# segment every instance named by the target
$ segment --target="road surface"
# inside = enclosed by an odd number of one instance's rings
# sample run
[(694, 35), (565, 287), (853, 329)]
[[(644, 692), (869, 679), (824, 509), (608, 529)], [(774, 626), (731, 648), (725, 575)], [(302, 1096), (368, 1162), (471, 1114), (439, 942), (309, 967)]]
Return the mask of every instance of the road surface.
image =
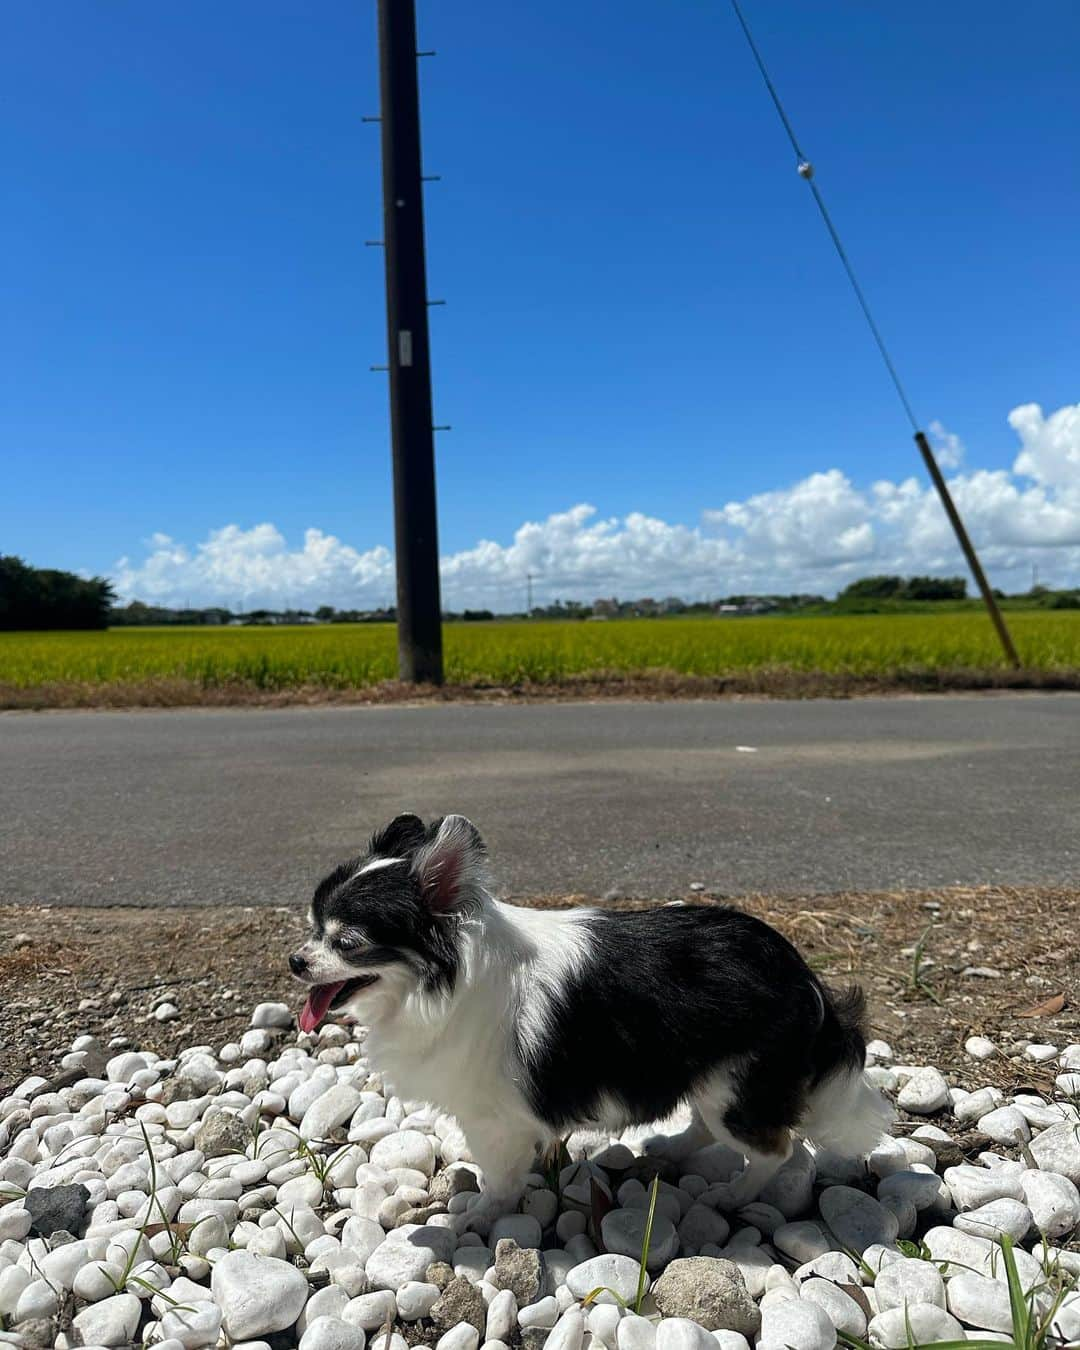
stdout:
[(1027, 694), (798, 702), (593, 703), (14, 714), (0, 715), (0, 901), (82, 904), (290, 904), (302, 902), (329, 866), (357, 851), (371, 829), (403, 809), (429, 816), (458, 810), (472, 817), (489, 843), (497, 889), (506, 894), (569, 893), (677, 896), (697, 882), (720, 894), (787, 893), (988, 883), (1062, 884), (1078, 877), (1077, 804), (1080, 787), (1080, 696)]

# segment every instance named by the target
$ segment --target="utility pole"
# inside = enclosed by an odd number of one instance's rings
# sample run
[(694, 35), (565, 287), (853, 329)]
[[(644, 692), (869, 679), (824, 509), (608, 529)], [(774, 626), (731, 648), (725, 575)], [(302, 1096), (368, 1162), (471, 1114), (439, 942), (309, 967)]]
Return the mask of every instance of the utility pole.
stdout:
[(531, 617), (533, 606), (533, 589), (532, 585), (533, 579), (533, 574), (527, 571), (527, 608), (526, 613), (527, 617)]
[(441, 684), (443, 679), (441, 612), (423, 214), (416, 27), (414, 0), (378, 0), (383, 200), (389, 379), (395, 514), (399, 675), (404, 682)]
[(1013, 668), (1020, 669), (1022, 664), (1009, 630), (976, 552), (924, 433), (919, 429), (913, 436), (923, 457), (926, 467), (976, 582), (1008, 662)]

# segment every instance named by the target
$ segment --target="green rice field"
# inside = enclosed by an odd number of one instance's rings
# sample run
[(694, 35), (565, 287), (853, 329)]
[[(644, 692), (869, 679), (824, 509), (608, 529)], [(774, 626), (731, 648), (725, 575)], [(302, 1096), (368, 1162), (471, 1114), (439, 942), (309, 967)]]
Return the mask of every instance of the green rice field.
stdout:
[[(595, 622), (502, 622), (449, 624), (445, 629), (446, 680), (452, 686), (545, 690), (580, 685), (623, 687), (652, 680), (672, 692), (713, 688), (780, 693), (814, 692), (814, 678), (823, 680), (821, 692), (850, 692), (859, 686), (970, 687), (999, 684), (1080, 687), (1080, 611), (1030, 612), (1007, 616), (1026, 669), (1019, 677), (1005, 667), (989, 620), (980, 612), (809, 617), (689, 618)], [(316, 627), (115, 629), (104, 632), (0, 633), (0, 707), (45, 706), (51, 704), (226, 701), (304, 690), (311, 694), (371, 690), (396, 678), (396, 634), (393, 625), (329, 625)]]

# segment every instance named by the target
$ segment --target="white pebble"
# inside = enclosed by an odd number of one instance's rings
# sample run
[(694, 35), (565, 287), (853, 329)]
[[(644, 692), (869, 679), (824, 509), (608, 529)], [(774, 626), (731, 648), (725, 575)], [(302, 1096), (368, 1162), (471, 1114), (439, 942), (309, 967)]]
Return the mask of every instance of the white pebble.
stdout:
[(430, 1139), (426, 1134), (413, 1130), (401, 1130), (377, 1140), (373, 1146), (369, 1156), (372, 1163), (387, 1170), (397, 1167), (410, 1167), (422, 1172), (429, 1177), (433, 1174), (435, 1163), (435, 1153)]
[(916, 1070), (900, 1090), (896, 1102), (902, 1109), (915, 1114), (934, 1114), (944, 1109), (949, 1103), (949, 1093), (948, 1084), (938, 1069), (928, 1066)]
[(870, 1321), (868, 1333), (872, 1345), (888, 1350), (906, 1350), (912, 1344), (920, 1345), (941, 1341), (955, 1341), (963, 1338), (963, 1329), (958, 1321), (943, 1309), (935, 1305), (911, 1304), (904, 1308), (894, 1308), (878, 1314)]
[(214, 1266), (210, 1284), (214, 1298), (223, 1311), (223, 1328), (231, 1340), (247, 1339), (286, 1329), (295, 1322), (307, 1299), (309, 1286), (303, 1274), (287, 1262), (242, 1250), (227, 1252)]
[[(710, 1333), (697, 1323), (687, 1318), (675, 1317), (665, 1317), (656, 1327), (655, 1350), (716, 1350), (716, 1343)], [(793, 1346), (791, 1350), (802, 1350), (802, 1347)]]
[(1031, 1131), (1027, 1121), (1021, 1112), (1014, 1106), (1001, 1106), (977, 1119), (977, 1128), (998, 1144), (1011, 1145), (1026, 1143), (1031, 1137)]
[(141, 1302), (134, 1296), (125, 1292), (90, 1305), (74, 1316), (73, 1323), (84, 1345), (110, 1347), (125, 1345), (132, 1341), (141, 1316)]
[(825, 1310), (816, 1303), (797, 1300), (777, 1303), (763, 1309), (761, 1330), (758, 1342), (759, 1347), (786, 1347), (790, 1350), (832, 1350), (836, 1343), (836, 1329)]
[(299, 1341), (299, 1350), (364, 1350), (366, 1339), (364, 1331), (359, 1327), (340, 1318), (329, 1316), (319, 1316), (309, 1323)]
[(957, 1319), (971, 1327), (1004, 1332), (1013, 1329), (1008, 1287), (1004, 1282), (967, 1272), (958, 1272), (950, 1278), (947, 1288), (948, 1309)]
[(573, 1308), (563, 1313), (555, 1327), (549, 1334), (545, 1342), (544, 1350), (581, 1350), (584, 1339), (585, 1325), (582, 1313)]
[(560, 1309), (556, 1297), (548, 1295), (535, 1302), (520, 1309), (517, 1315), (518, 1324), (523, 1328), (534, 1327), (549, 1329), (553, 1327), (558, 1319)]
[(1048, 1171), (1025, 1170), (1020, 1177), (1025, 1202), (1029, 1206), (1036, 1229), (1048, 1239), (1059, 1238), (1070, 1232), (1080, 1224), (1080, 1193), (1074, 1183), (1065, 1177)]
[(617, 1350), (655, 1350), (656, 1338), (656, 1324), (644, 1317), (628, 1312), (619, 1322), (616, 1337)]
[(438, 1286), (426, 1282), (408, 1281), (396, 1291), (396, 1304), (398, 1313), (404, 1321), (415, 1321), (429, 1315), (432, 1307), (438, 1300), (440, 1293)]
[(436, 1350), (476, 1350), (479, 1345), (479, 1333), (475, 1327), (466, 1322), (461, 1322), (452, 1327), (440, 1337), (436, 1344)]

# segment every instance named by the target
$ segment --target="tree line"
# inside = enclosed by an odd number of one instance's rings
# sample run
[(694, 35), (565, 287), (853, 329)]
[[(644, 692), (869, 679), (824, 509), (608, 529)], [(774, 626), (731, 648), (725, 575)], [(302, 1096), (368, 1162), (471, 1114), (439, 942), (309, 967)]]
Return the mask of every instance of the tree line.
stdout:
[(110, 582), (100, 576), (86, 579), (67, 571), (34, 568), (12, 555), (0, 555), (0, 630), (103, 629), (109, 625), (114, 592)]
[[(103, 629), (108, 627), (395, 622), (394, 606), (366, 611), (320, 606), (316, 611), (259, 609), (237, 614), (224, 607), (172, 608), (135, 601), (117, 607), (111, 582), (101, 577), (84, 578), (67, 571), (33, 568), (16, 556), (0, 554), (0, 630)], [(499, 618), (585, 619), (592, 617), (659, 617), (670, 614), (702, 615), (736, 613), (860, 613), (899, 612), (913, 603), (966, 601), (966, 583), (964, 577), (878, 575), (854, 580), (831, 601), (817, 595), (728, 596), (725, 600), (687, 603), (676, 597), (619, 602), (614, 598), (590, 605), (568, 600), (533, 608), (530, 614), (499, 615), (488, 609), (467, 609), (460, 613), (444, 612), (443, 621), (489, 621)], [(1035, 585), (1025, 595), (1009, 596), (995, 590), (997, 597), (1021, 608), (1080, 609), (1080, 590), (1053, 590)]]

